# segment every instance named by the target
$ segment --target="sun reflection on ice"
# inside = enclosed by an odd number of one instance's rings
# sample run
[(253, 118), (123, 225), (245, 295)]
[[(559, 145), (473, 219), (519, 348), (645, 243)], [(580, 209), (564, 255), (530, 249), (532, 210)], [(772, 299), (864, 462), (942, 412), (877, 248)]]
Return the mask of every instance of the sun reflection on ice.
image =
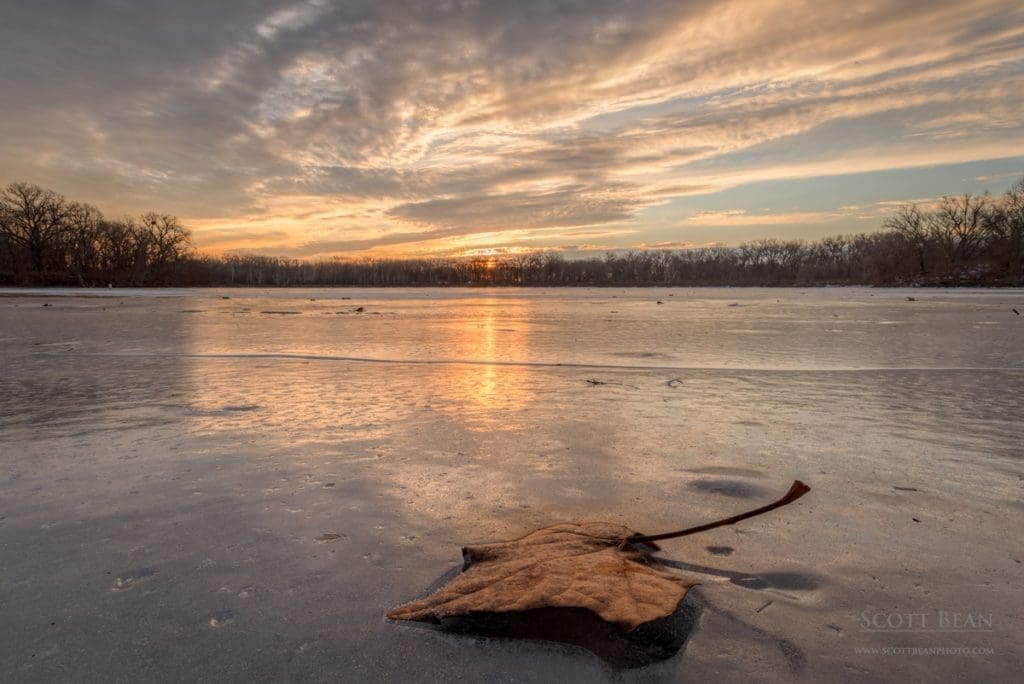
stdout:
[(459, 351), (459, 358), (473, 363), (457, 364), (445, 368), (451, 388), (450, 396), (460, 398), (454, 405), (465, 420), (465, 428), (477, 430), (509, 429), (515, 422), (515, 414), (528, 404), (531, 398), (526, 368), (508, 363), (529, 358), (529, 329), (525, 316), (509, 313), (506, 309), (511, 302), (488, 298), (480, 302), (479, 308), (470, 315), (456, 319), (450, 330), (452, 337), (450, 347)]

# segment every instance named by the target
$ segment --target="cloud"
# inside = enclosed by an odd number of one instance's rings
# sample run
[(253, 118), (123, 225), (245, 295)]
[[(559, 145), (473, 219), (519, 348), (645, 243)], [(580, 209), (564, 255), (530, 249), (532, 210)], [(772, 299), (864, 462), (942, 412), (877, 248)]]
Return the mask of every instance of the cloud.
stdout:
[(817, 224), (834, 221), (853, 215), (863, 214), (864, 209), (860, 207), (845, 207), (833, 212), (800, 212), (753, 214), (741, 209), (697, 212), (686, 219), (687, 222), (704, 226), (727, 226), (786, 225), (810, 223)]
[[(682, 244), (692, 242), (685, 206), (669, 222), (679, 234), (655, 236), (645, 217), (669, 201), (759, 182), (1000, 158), (1024, 147), (1024, 7), (1008, 0), (882, 0), (855, 5), (837, 0), (780, 3), (563, 0), (406, 2), (398, 0), (252, 0), (237, 3), (95, 0), (44, 0), (7, 7), (0, 29), (0, 181), (29, 180), (93, 202), (112, 214), (156, 209), (181, 214), (196, 231), (197, 243), (210, 249), (266, 248), (308, 257), (348, 250), (409, 252), (564, 245), (571, 230), (606, 228), (623, 241)], [(778, 206), (765, 213), (703, 215), (703, 226), (827, 224), (850, 213), (840, 198), (834, 211), (802, 211)]]

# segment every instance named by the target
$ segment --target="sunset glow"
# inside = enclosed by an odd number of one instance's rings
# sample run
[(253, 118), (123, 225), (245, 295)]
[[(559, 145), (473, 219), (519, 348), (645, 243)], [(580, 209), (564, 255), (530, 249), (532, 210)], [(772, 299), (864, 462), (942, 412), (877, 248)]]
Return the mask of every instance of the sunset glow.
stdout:
[(729, 244), (765, 237), (813, 237), (874, 230), (895, 202), (964, 192), (1001, 191), (1024, 171), (1024, 7), (1010, 0), (907, 2), (521, 2), (302, 2), (188, 3), (169, 9), (154, 3), (63, 3), (59, 13), (28, 2), (6, 8), (0, 27), (0, 181), (26, 180), (93, 203), (109, 215), (155, 210), (177, 214), (193, 232), (196, 246), (207, 253), (246, 252), (298, 257), (463, 255), (486, 256), (542, 250), (574, 252)]

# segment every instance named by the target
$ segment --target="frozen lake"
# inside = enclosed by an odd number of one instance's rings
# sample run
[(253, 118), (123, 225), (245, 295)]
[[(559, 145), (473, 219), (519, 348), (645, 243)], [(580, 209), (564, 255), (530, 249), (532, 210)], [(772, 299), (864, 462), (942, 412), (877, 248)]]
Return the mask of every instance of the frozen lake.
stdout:
[[(1024, 667), (1020, 619), (1024, 524), (1024, 451), (1021, 422), (1024, 387), (1024, 315), (1024, 292), (1017, 290), (741, 289), (356, 290), (0, 290), (0, 681), (266, 680), (721, 681), (1008, 681)], [(668, 661), (620, 673), (582, 649), (550, 643), (476, 639), (386, 621), (384, 615), (460, 565), (462, 543), (513, 538), (548, 522), (609, 520), (652, 534), (719, 518), (776, 499), (796, 478), (814, 488), (800, 503), (736, 526), (665, 543), (664, 554), (704, 583), (694, 594), (704, 609), (684, 651)]]

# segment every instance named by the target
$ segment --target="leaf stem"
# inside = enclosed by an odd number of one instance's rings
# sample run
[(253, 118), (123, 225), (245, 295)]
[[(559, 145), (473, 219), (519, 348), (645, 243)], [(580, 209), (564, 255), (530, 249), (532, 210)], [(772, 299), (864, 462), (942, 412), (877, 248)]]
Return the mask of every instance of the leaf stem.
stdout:
[(810, 491), (810, 487), (797, 479), (788, 491), (781, 499), (762, 507), (721, 520), (677, 531), (652, 535), (636, 535), (629, 537), (626, 541), (630, 543), (645, 543), (687, 536), (723, 526), (732, 525), (743, 520), (763, 514), (786, 505), (795, 501)]

